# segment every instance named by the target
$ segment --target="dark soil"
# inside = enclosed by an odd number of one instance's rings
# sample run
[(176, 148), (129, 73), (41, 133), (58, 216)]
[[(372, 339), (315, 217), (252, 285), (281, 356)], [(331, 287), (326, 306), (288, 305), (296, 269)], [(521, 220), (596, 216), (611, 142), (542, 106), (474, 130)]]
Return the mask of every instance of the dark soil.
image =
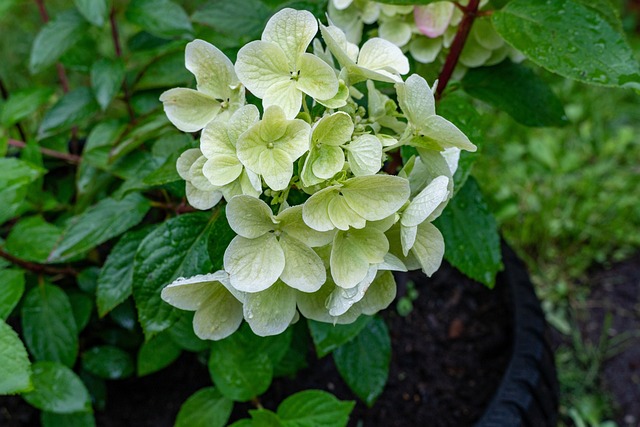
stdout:
[[(431, 279), (418, 275), (398, 277), (399, 298), (406, 293), (408, 279), (414, 281), (419, 295), (410, 314), (405, 317), (399, 316), (393, 306), (383, 313), (391, 333), (393, 352), (388, 383), (383, 393), (372, 408), (368, 408), (353, 395), (338, 374), (330, 356), (318, 360), (310, 354), (309, 367), (299, 373), (296, 380), (284, 378), (276, 379), (270, 389), (260, 400), (265, 407), (274, 410), (281, 401), (292, 393), (311, 388), (328, 390), (339, 398), (358, 401), (349, 424), (355, 426), (434, 426), (471, 426), (481, 416), (496, 390), (508, 362), (511, 350), (511, 317), (507, 288), (500, 278), (493, 291), (466, 278), (449, 266), (445, 266)], [(170, 368), (144, 378), (108, 382), (106, 410), (96, 412), (97, 425), (108, 427), (144, 426), (155, 427), (172, 426), (180, 406), (192, 392), (211, 384), (206, 367), (192, 354), (185, 354)], [(15, 427), (39, 425), (39, 415), (18, 397), (0, 398), (0, 426)], [(237, 404), (232, 418), (248, 417), (249, 404)]]

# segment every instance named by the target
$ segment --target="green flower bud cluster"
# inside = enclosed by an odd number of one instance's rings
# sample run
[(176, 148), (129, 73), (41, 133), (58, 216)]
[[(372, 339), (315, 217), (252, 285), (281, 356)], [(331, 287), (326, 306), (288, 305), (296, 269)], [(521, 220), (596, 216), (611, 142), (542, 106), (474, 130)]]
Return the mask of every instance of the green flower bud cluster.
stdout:
[[(234, 332), (244, 318), (258, 336), (279, 334), (301, 315), (321, 322), (352, 323), (362, 314), (373, 314), (389, 305), (397, 293), (392, 271), (422, 270), (430, 276), (439, 268), (444, 252), (443, 235), (430, 223), (440, 214), (453, 193), (453, 177), (460, 151), (477, 149), (455, 125), (436, 114), (433, 90), (418, 74), (402, 80), (409, 70), (408, 60), (397, 46), (381, 38), (370, 39), (360, 47), (350, 42), (338, 27), (320, 25), (310, 13), (286, 8), (271, 17), (260, 39), (241, 47), (234, 66), (219, 49), (199, 39), (186, 46), (186, 65), (196, 78), (197, 89), (176, 88), (161, 95), (167, 117), (180, 129), (187, 132), (202, 130), (199, 148), (187, 150), (178, 159), (177, 170), (186, 183), (186, 195), (191, 205), (205, 211), (225, 200), (227, 221), (236, 235), (225, 251), (223, 271), (178, 279), (163, 289), (161, 298), (178, 308), (195, 311), (194, 328), (200, 338), (218, 340)], [(404, 145), (414, 147), (419, 155), (413, 156), (395, 176), (381, 171), (390, 154)], [(262, 100), (262, 111), (245, 101), (246, 89)], [(385, 82), (397, 95), (397, 102), (376, 87), (374, 82)], [(313, 53), (306, 52), (313, 41)], [(324, 45), (317, 37), (319, 28)]]

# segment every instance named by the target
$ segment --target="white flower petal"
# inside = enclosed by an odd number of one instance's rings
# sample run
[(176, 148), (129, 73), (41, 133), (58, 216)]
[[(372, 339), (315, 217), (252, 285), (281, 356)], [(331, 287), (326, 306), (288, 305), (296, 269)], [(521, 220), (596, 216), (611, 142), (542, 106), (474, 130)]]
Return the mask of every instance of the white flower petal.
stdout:
[(284, 253), (285, 259), (285, 267), (280, 277), (282, 281), (291, 287), (301, 291), (310, 293), (318, 291), (326, 280), (326, 273), (323, 262), (317, 254), (311, 249), (300, 241), (283, 233), (280, 239), (280, 244)]
[(235, 143), (230, 140), (227, 130), (227, 125), (225, 121), (215, 120), (206, 126), (202, 132), (200, 140), (200, 148), (204, 156), (209, 159), (217, 155), (235, 156), (236, 154)]
[(216, 284), (220, 284), (220, 280), (229, 280), (224, 270), (209, 274), (198, 275), (188, 278), (179, 278), (161, 290), (161, 298), (170, 305), (183, 310), (195, 311), (199, 308), (208, 295), (212, 293)]
[(377, 269), (380, 270), (395, 271), (404, 272), (409, 271), (403, 262), (403, 261), (391, 253), (389, 251), (384, 257), (384, 261), (381, 263), (376, 265)]
[(207, 160), (203, 166), (202, 171), (205, 177), (215, 186), (224, 186), (236, 180), (242, 172), (243, 166), (235, 156), (223, 155), (214, 155)]
[(285, 331), (294, 318), (296, 313), (296, 292), (292, 289), (279, 281), (268, 289), (261, 292), (246, 294), (243, 310), (244, 310), (244, 317), (255, 334), (259, 336), (268, 336), (277, 335)]
[(255, 105), (249, 104), (237, 110), (231, 117), (227, 123), (227, 132), (229, 141), (235, 146), (240, 135), (256, 123), (258, 122), (260, 117), (258, 109)]
[(396, 212), (408, 200), (410, 191), (408, 180), (396, 176), (384, 175), (372, 175), (374, 176), (358, 177), (347, 180), (342, 187), (341, 191), (350, 207), (357, 213), (368, 221), (375, 221), (383, 219)]
[(442, 203), (448, 199), (449, 193), (448, 187), (450, 179), (446, 176), (439, 176), (429, 183), (411, 202), (402, 215), (401, 222), (402, 226), (410, 227), (417, 226), (426, 220), (438, 207)]
[(454, 124), (442, 117), (434, 115), (424, 119), (421, 134), (426, 138), (436, 143), (441, 147), (445, 149), (450, 147), (454, 147), (472, 152), (476, 152), (477, 148), (468, 138), (464, 133), (457, 128)]
[(335, 73), (334, 69), (327, 64), (321, 59), (309, 53), (304, 53), (298, 59), (298, 64), (299, 76), (295, 87), (315, 99), (331, 99), (337, 94), (339, 87), (339, 83)]
[(226, 209), (226, 215), (229, 225), (234, 232), (243, 237), (250, 239), (254, 239), (261, 236), (276, 228), (273, 219), (273, 215), (268, 205), (263, 201), (257, 198), (245, 195), (240, 195), (234, 197), (229, 200)]
[(238, 52), (235, 68), (237, 74), (243, 85), (257, 97), (262, 98), (269, 87), (279, 82), (289, 81), (291, 76), (287, 58), (282, 49), (277, 45), (273, 43), (262, 41), (253, 41), (242, 47)]
[(185, 66), (196, 78), (198, 91), (218, 99), (224, 100), (229, 97), (230, 87), (235, 87), (239, 84), (232, 62), (219, 49), (207, 42), (202, 40), (196, 39), (186, 45), (185, 54)]
[(339, 28), (333, 25), (327, 27), (321, 24), (320, 23), (320, 28), (323, 39), (329, 49), (341, 66), (345, 67), (347, 66), (354, 65), (359, 51), (358, 47), (352, 43), (348, 42), (345, 33)]
[(366, 276), (369, 269), (369, 263), (362, 251), (360, 244), (354, 239), (346, 235), (352, 231), (338, 231), (334, 239), (330, 260), (331, 275), (337, 286), (348, 289), (357, 286)]
[(246, 292), (258, 292), (269, 288), (280, 276), (284, 268), (285, 262), (284, 254), (274, 234), (268, 233), (256, 239), (247, 239), (238, 235), (233, 239), (224, 254), (224, 266), (230, 277), (230, 283), (235, 289)]
[(350, 115), (344, 112), (340, 111), (323, 117), (314, 125), (311, 138), (312, 145), (321, 144), (325, 145), (338, 146), (350, 141), (354, 130), (354, 125)]
[(421, 266), (423, 272), (430, 277), (440, 267), (444, 253), (445, 248), (443, 236), (437, 228), (429, 222), (425, 222), (418, 226), (418, 231), (416, 241), (411, 250), (412, 254), (417, 258)]
[(301, 11), (288, 8), (284, 8), (272, 16), (267, 23), (262, 34), (262, 40), (275, 43), (282, 49), (286, 57), (291, 68), (294, 68), (298, 59), (306, 50), (318, 31), (318, 25), (314, 16), (308, 11)]
[(334, 196), (330, 201), (328, 205), (328, 212), (331, 220), (335, 227), (341, 230), (347, 230), (351, 227), (356, 228), (364, 228), (366, 224), (366, 220), (351, 209), (344, 199), (344, 197), (338, 196)]
[(191, 166), (188, 173), (190, 177), (190, 181), (193, 186), (199, 190), (202, 191), (208, 192), (217, 190), (218, 188), (211, 183), (206, 177), (203, 172), (204, 165), (207, 161), (206, 157), (200, 156)]
[(276, 82), (268, 88), (264, 94), (263, 101), (263, 105), (264, 109), (274, 106), (278, 106), (283, 110), (287, 119), (294, 119), (300, 111), (302, 103), (302, 93), (298, 88), (295, 81), (291, 80), (282, 81)]
[(427, 37), (417, 37), (410, 43), (409, 50), (410, 53), (413, 58), (420, 63), (429, 64), (435, 61), (442, 48), (442, 39), (440, 38), (431, 39)]
[(414, 16), (417, 27), (420, 32), (430, 38), (435, 38), (442, 35), (448, 28), (452, 18), (456, 6), (451, 1), (439, 1), (423, 6), (419, 6), (415, 8)]
[(190, 173), (189, 172), (191, 167), (195, 162), (198, 159), (202, 156), (202, 152), (196, 148), (186, 150), (186, 151), (181, 154), (176, 163), (176, 169), (181, 178), (188, 181), (191, 179)]
[(403, 255), (406, 257), (411, 249), (414, 245), (417, 237), (417, 226), (407, 226), (401, 225), (400, 230), (400, 237)]
[(397, 46), (390, 42), (381, 38), (373, 38), (365, 42), (361, 49), (358, 56), (357, 65), (364, 68), (375, 71), (383, 70), (390, 72), (396, 72), (400, 74), (405, 74), (409, 72), (409, 63), (407, 58)]
[(239, 328), (243, 318), (242, 305), (227, 288), (220, 284), (218, 285), (196, 312), (193, 321), (194, 332), (199, 338), (207, 340), (220, 340), (229, 336)]
[(303, 221), (311, 228), (318, 231), (329, 231), (334, 229), (335, 227), (329, 216), (328, 207), (331, 200), (339, 190), (341, 186), (330, 186), (312, 195), (303, 205)]
[(396, 84), (396, 88), (399, 105), (411, 124), (421, 130), (423, 121), (427, 118), (435, 115), (435, 99), (432, 91), (424, 78), (416, 74), (412, 74), (403, 84)]
[(278, 191), (286, 189), (288, 186), (293, 174), (293, 161), (289, 155), (284, 151), (279, 149), (266, 149), (260, 154), (259, 161), (259, 168), (255, 171), (262, 176), (268, 186), (273, 190)]
[(219, 101), (205, 94), (192, 89), (182, 88), (176, 88), (163, 92), (160, 97), (160, 101), (163, 103), (164, 110), (169, 120), (180, 130), (184, 132), (194, 132), (199, 131), (215, 118), (221, 109)]
[(222, 192), (218, 190), (210, 191), (203, 191), (199, 190), (195, 187), (188, 181), (186, 183), (186, 191), (185, 191), (187, 200), (191, 206), (197, 209), (202, 210), (206, 210), (210, 209), (219, 203), (222, 198)]
[(400, 20), (387, 20), (379, 24), (378, 32), (380, 37), (390, 42), (399, 47), (406, 45), (410, 40), (412, 36), (412, 29), (409, 24)]
[(382, 310), (385, 309), (392, 303), (396, 296), (397, 288), (393, 274), (387, 271), (379, 274), (375, 280), (371, 284), (368, 288), (363, 298), (356, 304), (357, 308), (361, 310), (362, 314), (369, 315), (373, 315)]
[(334, 288), (333, 292), (329, 296), (327, 302), (330, 316), (340, 316), (346, 313), (351, 307), (362, 299), (375, 278), (377, 273), (376, 267), (370, 267), (365, 278), (354, 287), (349, 289), (346, 289), (339, 287)]
[(365, 134), (360, 136), (353, 141), (346, 147), (347, 151), (347, 156), (351, 170), (355, 176), (361, 176), (374, 175), (380, 170), (382, 163), (382, 145), (380, 141), (376, 136), (369, 134)]
[(279, 221), (282, 232), (300, 241), (310, 247), (319, 247), (329, 244), (333, 239), (333, 232), (323, 232), (317, 231), (309, 227), (303, 220), (303, 205), (296, 206), (287, 208), (277, 215), (276, 219)]
[(324, 180), (331, 179), (334, 175), (342, 170), (345, 162), (345, 157), (342, 148), (329, 145), (322, 145), (315, 150), (311, 167), (312, 171), (315, 176)]

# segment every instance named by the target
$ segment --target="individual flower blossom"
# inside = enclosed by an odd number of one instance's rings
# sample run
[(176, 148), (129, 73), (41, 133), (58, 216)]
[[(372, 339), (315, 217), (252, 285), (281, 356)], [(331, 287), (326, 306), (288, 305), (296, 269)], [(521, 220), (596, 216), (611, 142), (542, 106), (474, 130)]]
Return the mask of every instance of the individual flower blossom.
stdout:
[(202, 169), (207, 159), (203, 156), (201, 150), (196, 148), (186, 150), (178, 159), (176, 163), (176, 169), (181, 178), (186, 181), (186, 197), (191, 206), (201, 210), (205, 210), (210, 209), (217, 204), (222, 199), (223, 194), (220, 188), (213, 185), (204, 175)]
[(207, 159), (203, 167), (203, 175), (215, 186), (224, 187), (225, 199), (231, 199), (227, 195), (247, 194), (258, 197), (262, 191), (261, 181), (259, 176), (252, 171), (245, 168), (238, 158), (236, 146), (240, 135), (259, 121), (259, 110), (253, 105), (245, 105), (234, 113), (227, 121), (216, 120), (206, 126), (201, 135), (201, 149), (203, 154)]
[(299, 113), (302, 102), (302, 95), (306, 94), (317, 100), (329, 100), (337, 94), (339, 87), (338, 80), (332, 68), (318, 57), (305, 51), (317, 33), (318, 27), (316, 20), (310, 12), (285, 8), (278, 12), (269, 20), (259, 41), (253, 41), (241, 48), (238, 53), (235, 68), (240, 80), (253, 94), (262, 99), (265, 110), (274, 105), (280, 106), (288, 119), (292, 119)]
[(347, 41), (345, 34), (341, 29), (333, 25), (327, 27), (321, 24), (320, 27), (323, 39), (342, 67), (347, 69), (349, 76), (349, 84), (354, 84), (369, 79), (393, 83), (402, 81), (400, 76), (409, 72), (409, 61), (399, 48), (390, 42), (381, 38), (373, 38), (366, 41), (360, 49), (354, 44)]
[(179, 278), (161, 290), (161, 296), (163, 300), (173, 306), (183, 310), (194, 311), (193, 325), (195, 334), (200, 338), (206, 340), (220, 340), (230, 335), (237, 330), (243, 320), (243, 307), (242, 302), (244, 298), (242, 294), (230, 286), (228, 275), (223, 270), (210, 274), (199, 275), (189, 278)]
[(265, 110), (262, 120), (256, 123), (238, 137), (236, 147), (238, 159), (249, 170), (262, 176), (266, 183), (272, 190), (279, 191), (287, 188), (293, 174), (293, 163), (300, 157), (309, 150), (309, 141), (311, 129), (308, 123), (299, 119), (288, 120), (283, 110), (278, 106), (271, 106)]
[(159, 98), (170, 121), (180, 130), (186, 132), (195, 132), (200, 130), (217, 117), (234, 111), (245, 103), (245, 90), (238, 80), (232, 63), (221, 51), (212, 45), (202, 40), (195, 40), (187, 44), (185, 52), (185, 66), (196, 78), (197, 90), (185, 88), (175, 88), (164, 92)]
[(230, 227), (238, 234), (231, 242), (224, 254), (224, 268), (229, 273), (231, 285), (239, 290), (252, 293), (263, 291), (271, 286), (279, 279), (289, 286), (305, 292), (316, 292), (325, 281), (325, 271), (321, 260), (311, 247), (326, 245), (332, 239), (332, 233), (321, 233), (306, 226), (302, 219), (302, 206), (288, 207), (275, 217), (265, 202), (254, 197), (241, 195), (232, 198), (227, 205), (226, 212)]
[(473, 152), (478, 148), (451, 122), (440, 116), (436, 115), (434, 95), (426, 80), (417, 74), (413, 74), (403, 83), (396, 84), (396, 89), (400, 106), (408, 120), (408, 143), (413, 146), (438, 150), (453, 147)]
[(427, 5), (415, 7), (414, 16), (415, 23), (419, 32), (432, 39), (443, 35), (450, 25), (456, 8), (453, 2), (447, 1), (437, 1)]

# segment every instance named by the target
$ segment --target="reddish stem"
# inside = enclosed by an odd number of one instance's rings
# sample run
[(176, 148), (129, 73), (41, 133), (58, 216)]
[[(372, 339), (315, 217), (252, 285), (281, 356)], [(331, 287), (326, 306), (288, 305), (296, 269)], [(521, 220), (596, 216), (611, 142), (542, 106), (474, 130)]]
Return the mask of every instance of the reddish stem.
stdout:
[[(81, 161), (81, 157), (77, 155), (64, 153), (42, 147), (38, 147), (39, 151), (44, 155), (54, 158), (60, 159), (68, 162), (72, 164), (79, 164)], [(24, 142), (12, 139), (8, 139), (8, 145), (19, 148), (25, 148), (27, 144)]]
[(42, 273), (47, 274), (55, 275), (59, 274), (76, 276), (78, 273), (76, 270), (68, 266), (60, 268), (31, 262), (23, 260), (12, 255), (0, 249), (0, 256), (10, 262), (18, 266), (35, 273), (42, 274)]
[[(116, 16), (116, 12), (113, 6), (110, 13), (110, 19), (111, 31), (114, 47), (115, 52), (117, 57), (120, 58), (122, 57), (122, 50), (119, 38), (119, 34), (117, 24)], [(131, 120), (131, 122), (135, 122), (136, 120), (134, 111), (131, 102), (131, 94), (125, 77), (123, 81), (122, 86), (124, 94), (124, 98), (127, 110)]]
[(438, 78), (438, 84), (435, 95), (436, 100), (440, 100), (443, 93), (454, 71), (469, 34), (472, 25), (475, 19), (478, 15), (478, 11), (480, 0), (470, 0), (469, 5), (463, 9), (464, 14), (463, 18), (458, 27), (457, 32), (442, 70)]

